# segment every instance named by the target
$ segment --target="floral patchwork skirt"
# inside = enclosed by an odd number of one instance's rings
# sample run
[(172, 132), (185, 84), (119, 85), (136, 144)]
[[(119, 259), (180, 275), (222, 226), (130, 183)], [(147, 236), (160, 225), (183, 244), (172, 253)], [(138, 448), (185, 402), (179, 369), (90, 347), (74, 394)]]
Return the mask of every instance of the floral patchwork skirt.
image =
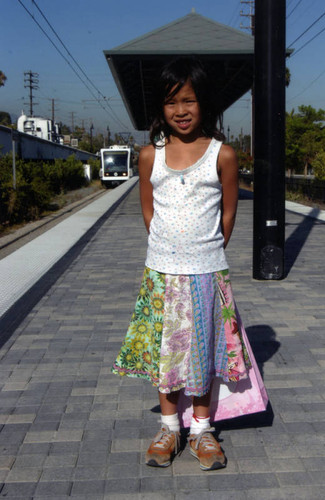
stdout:
[(228, 270), (198, 275), (169, 275), (145, 268), (140, 290), (126, 336), (112, 369), (113, 373), (147, 379), (164, 394), (183, 389), (188, 396), (202, 396), (208, 392), (213, 378), (219, 377), (226, 382), (245, 379), (251, 364), (240, 330)]

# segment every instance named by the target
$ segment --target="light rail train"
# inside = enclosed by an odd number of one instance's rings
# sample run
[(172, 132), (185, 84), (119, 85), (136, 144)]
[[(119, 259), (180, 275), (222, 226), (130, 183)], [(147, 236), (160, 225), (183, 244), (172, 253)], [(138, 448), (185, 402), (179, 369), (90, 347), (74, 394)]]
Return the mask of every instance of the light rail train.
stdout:
[(108, 188), (121, 183), (133, 177), (134, 172), (133, 161), (133, 148), (126, 145), (114, 145), (107, 148), (102, 148), (100, 152), (101, 156), (101, 162), (100, 177), (102, 184)]

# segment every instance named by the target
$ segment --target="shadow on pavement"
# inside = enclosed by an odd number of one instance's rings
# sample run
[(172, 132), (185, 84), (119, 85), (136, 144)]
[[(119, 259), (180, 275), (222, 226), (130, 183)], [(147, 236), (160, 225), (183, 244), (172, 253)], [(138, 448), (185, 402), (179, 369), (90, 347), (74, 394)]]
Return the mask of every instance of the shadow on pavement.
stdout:
[(253, 192), (246, 189), (239, 188), (239, 192), (238, 199), (241, 200), (245, 200), (250, 199), (248, 200), (253, 200)]
[[(295, 225), (297, 226), (290, 236), (287, 239), (285, 243), (285, 262), (284, 277), (285, 279), (288, 275), (304, 245), (312, 229), (316, 225), (321, 225), (325, 223), (316, 219), (321, 210), (317, 208), (313, 208), (308, 216), (301, 216), (302, 218), (301, 222), (296, 224), (286, 223), (286, 226)], [(254, 196), (253, 192), (246, 189), (240, 188), (239, 191), (239, 200), (253, 200)]]
[(281, 343), (276, 340), (276, 334), (273, 329), (268, 325), (263, 324), (246, 327), (246, 332), (255, 357), (259, 370), (264, 381), (264, 364), (273, 357), (280, 347)]
[[(310, 212), (310, 216), (303, 216), (302, 220), (297, 226), (290, 236), (287, 239), (285, 243), (285, 277), (287, 277), (305, 243), (306, 242), (311, 231), (314, 226), (324, 224), (324, 223), (320, 221), (315, 218), (320, 212), (319, 208), (315, 208)], [(286, 226), (292, 225), (293, 224), (287, 223)]]
[[(270, 326), (263, 324), (249, 327), (245, 329), (262, 378), (264, 379), (264, 363), (271, 359), (278, 350), (281, 345), (276, 339), (276, 335), (274, 331)], [(222, 421), (214, 424), (218, 433), (223, 430), (263, 427), (272, 426), (274, 415), (271, 404), (269, 401), (266, 411), (262, 412)], [(151, 408), (151, 412), (159, 414), (161, 410), (159, 404)]]

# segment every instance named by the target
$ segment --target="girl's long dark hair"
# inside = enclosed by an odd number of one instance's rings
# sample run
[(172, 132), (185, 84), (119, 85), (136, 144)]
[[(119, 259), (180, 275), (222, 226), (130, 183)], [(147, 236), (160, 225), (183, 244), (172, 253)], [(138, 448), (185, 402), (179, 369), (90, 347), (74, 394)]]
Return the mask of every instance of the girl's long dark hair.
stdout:
[(211, 82), (205, 69), (202, 63), (199, 59), (192, 57), (181, 57), (171, 61), (163, 68), (155, 88), (155, 93), (153, 107), (153, 118), (150, 129), (150, 141), (156, 147), (159, 140), (164, 136), (168, 140), (172, 131), (164, 119), (163, 107), (166, 99), (174, 96), (189, 79), (197, 98), (200, 107), (202, 119), (202, 132), (205, 136), (221, 140), (225, 139), (224, 135), (217, 129), (217, 121), (221, 122), (221, 118), (217, 111), (216, 102), (216, 97), (213, 93)]

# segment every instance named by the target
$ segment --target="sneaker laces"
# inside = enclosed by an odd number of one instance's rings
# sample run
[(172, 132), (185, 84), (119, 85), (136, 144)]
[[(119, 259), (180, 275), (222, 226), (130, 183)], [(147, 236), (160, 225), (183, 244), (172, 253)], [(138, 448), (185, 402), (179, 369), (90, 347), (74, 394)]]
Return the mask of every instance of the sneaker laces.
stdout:
[(216, 450), (216, 441), (212, 435), (211, 434), (216, 431), (215, 430), (214, 428), (207, 428), (209, 429), (205, 429), (198, 434), (189, 436), (188, 440), (191, 442), (191, 441), (195, 441), (195, 445), (194, 446), (196, 450), (198, 449), (201, 442), (202, 440), (202, 445), (204, 446), (207, 451), (212, 451)]
[(179, 432), (175, 431), (171, 431), (167, 425), (166, 425), (161, 428), (161, 430), (157, 434), (153, 440), (153, 441), (158, 448), (163, 448), (168, 446), (171, 437), (173, 434), (175, 441), (175, 453), (177, 454), (179, 449), (180, 443), (180, 436)]

